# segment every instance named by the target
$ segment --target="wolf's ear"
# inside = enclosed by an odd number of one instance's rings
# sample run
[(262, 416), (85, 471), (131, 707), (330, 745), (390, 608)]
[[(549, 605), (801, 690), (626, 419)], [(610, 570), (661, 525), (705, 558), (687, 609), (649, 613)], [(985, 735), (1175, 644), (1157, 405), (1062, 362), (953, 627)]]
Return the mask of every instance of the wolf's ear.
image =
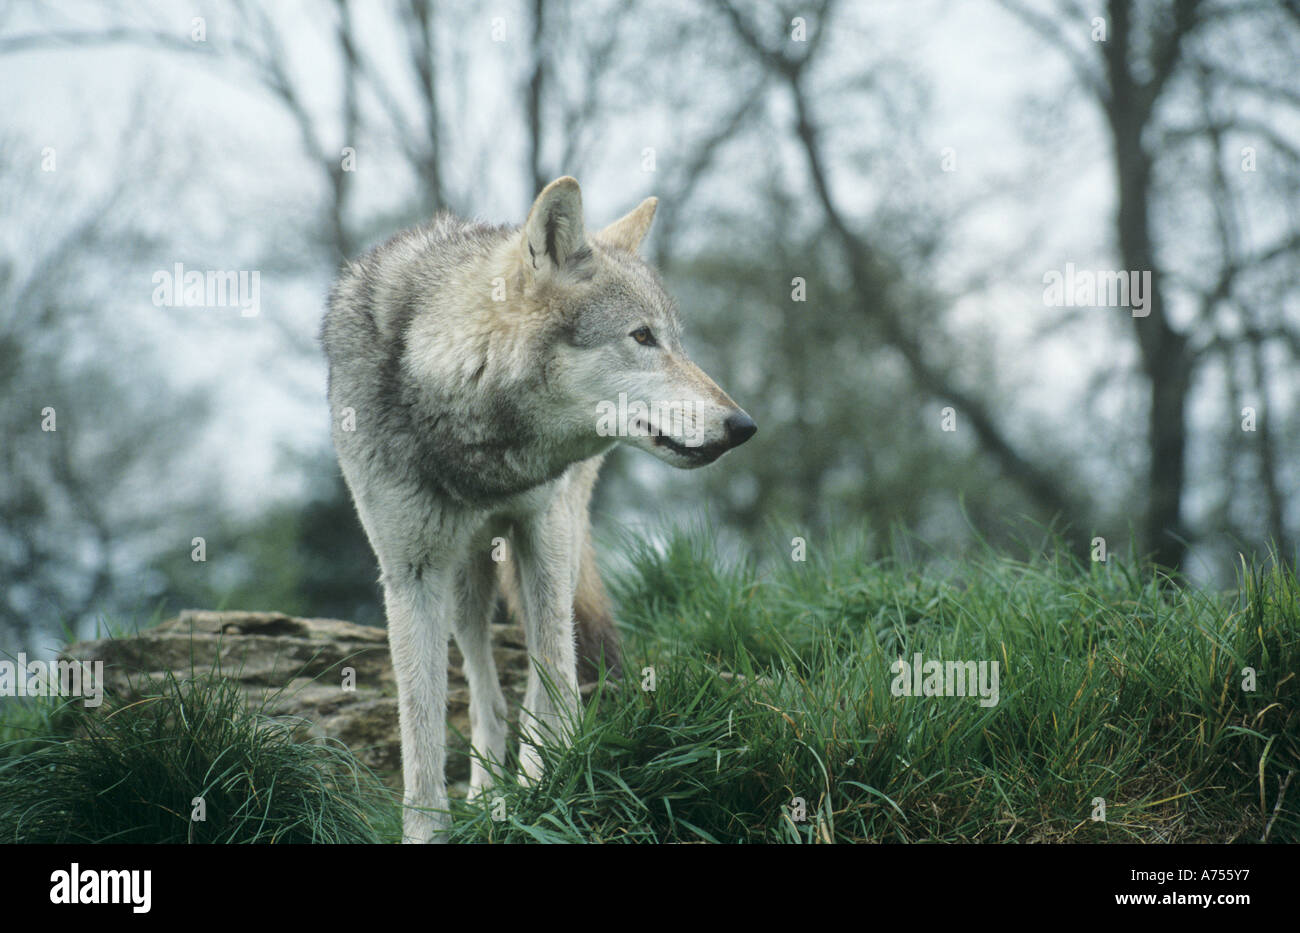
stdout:
[(623, 217), (604, 228), (596, 235), (599, 240), (624, 251), (635, 253), (649, 229), (656, 210), (658, 201), (658, 197), (649, 197)]
[(565, 176), (550, 183), (538, 196), (531, 208), (523, 229), (521, 248), (524, 262), (536, 276), (544, 278), (564, 267), (566, 262), (586, 245), (581, 195), (578, 183), (573, 177)]

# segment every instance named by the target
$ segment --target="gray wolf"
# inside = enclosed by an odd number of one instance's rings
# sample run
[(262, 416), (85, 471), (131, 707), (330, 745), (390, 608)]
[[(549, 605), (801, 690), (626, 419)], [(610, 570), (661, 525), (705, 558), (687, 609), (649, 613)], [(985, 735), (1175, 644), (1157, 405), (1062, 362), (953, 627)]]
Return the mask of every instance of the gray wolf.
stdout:
[[(579, 705), (575, 612), (588, 623), (584, 651), (618, 650), (590, 547), (588, 503), (602, 460), (615, 443), (628, 443), (684, 470), (706, 465), (755, 434), (755, 422), (691, 361), (682, 348), (677, 310), (654, 269), (636, 255), (656, 210), (654, 197), (592, 236), (586, 232), (578, 183), (564, 176), (541, 191), (521, 227), (481, 225), (441, 214), (428, 225), (405, 231), (344, 268), (332, 290), (320, 337), (328, 359), (333, 438), (342, 471), (379, 564), (398, 696), (404, 786), (404, 842), (442, 841), (449, 824), (444, 771), (447, 641), (453, 634), (465, 658), (473, 747), (490, 762), (504, 761), (507, 710), (491, 651), (489, 620), (501, 588), (523, 621), (531, 667), (520, 717), (522, 779), (542, 773), (537, 744), (548, 735), (567, 742)], [(477, 759), (471, 766), (471, 795), (482, 794), (494, 775)]]

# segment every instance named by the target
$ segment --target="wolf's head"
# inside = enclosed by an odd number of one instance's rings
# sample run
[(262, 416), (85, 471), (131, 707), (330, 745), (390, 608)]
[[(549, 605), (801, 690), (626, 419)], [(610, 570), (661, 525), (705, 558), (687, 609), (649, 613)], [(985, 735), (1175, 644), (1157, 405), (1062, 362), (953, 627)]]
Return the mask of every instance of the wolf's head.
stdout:
[(636, 254), (654, 216), (658, 199), (648, 198), (628, 214), (592, 236), (586, 234), (579, 185), (572, 177), (563, 177), (549, 184), (538, 196), (521, 231), (518, 245), (526, 305), (559, 324), (546, 376), (547, 385), (562, 402), (555, 415), (571, 429), (638, 446), (677, 468), (703, 467), (755, 435), (755, 421), (689, 358), (682, 346), (677, 309), (655, 270)]

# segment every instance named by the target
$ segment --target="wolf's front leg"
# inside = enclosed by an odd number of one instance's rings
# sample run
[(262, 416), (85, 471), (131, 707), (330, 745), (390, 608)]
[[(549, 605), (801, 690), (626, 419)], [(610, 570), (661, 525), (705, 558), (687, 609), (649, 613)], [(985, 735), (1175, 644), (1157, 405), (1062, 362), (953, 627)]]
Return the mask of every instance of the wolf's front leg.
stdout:
[(505, 758), (507, 707), (492, 651), (490, 621), (497, 593), (496, 568), (489, 554), (472, 554), (467, 565), (458, 576), (457, 609), (453, 619), (453, 630), (464, 659), (464, 671), (470, 693), (469, 710), (472, 750), (469, 800), (477, 799), (493, 781), (488, 765), (499, 765)]
[(445, 776), (446, 709), (449, 619), (455, 605), (448, 579), (426, 572), (418, 579), (409, 575), (394, 579), (385, 573), (384, 584), (389, 640), (398, 693), (399, 719), (404, 786), (403, 843), (443, 842), (449, 821)]
[(533, 781), (542, 773), (542, 762), (536, 744), (548, 738), (567, 744), (580, 710), (574, 634), (573, 600), (578, 568), (576, 526), (565, 501), (559, 499), (546, 517), (524, 531), (519, 550), (519, 569), (529, 660), (528, 680), (520, 720), (521, 741), (520, 758), (524, 777)]

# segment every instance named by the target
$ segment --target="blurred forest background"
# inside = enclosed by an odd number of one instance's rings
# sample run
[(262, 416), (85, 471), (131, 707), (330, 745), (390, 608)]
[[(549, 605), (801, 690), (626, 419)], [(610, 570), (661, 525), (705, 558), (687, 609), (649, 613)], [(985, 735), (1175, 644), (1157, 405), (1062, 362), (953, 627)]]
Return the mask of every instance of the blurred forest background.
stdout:
[[(1035, 522), (1060, 528), (1083, 556), (1101, 535), (1112, 553), (1142, 552), (1205, 583), (1230, 584), (1238, 553), (1293, 555), (1300, 524), (1300, 1), (1289, 0), (965, 0), (773, 2), (601, 0), (214, 2), (192, 3), (7, 3), (0, 12), (0, 589), (0, 651), (46, 653), (105, 618), (127, 624), (182, 606), (267, 609), (381, 622), (377, 571), (333, 461), (317, 327), (337, 264), (440, 210), (519, 224), (537, 190), (561, 173), (581, 180), (590, 228), (599, 228), (653, 193), (662, 200), (647, 249), (681, 302), (688, 350), (760, 423), (756, 439), (712, 469), (682, 474), (631, 450), (612, 454), (597, 493), (597, 539), (683, 520), (709, 523), (729, 553), (785, 561), (794, 534), (814, 549), (836, 531), (865, 534), (883, 551), (898, 527), (933, 559), (957, 560), (982, 537), (1016, 554), (1036, 546)], [(1151, 272), (1150, 315), (1119, 307), (1054, 307), (1044, 298), (1045, 276), (1066, 269)], [(185, 269), (259, 272), (261, 310), (156, 306), (154, 274)]]

